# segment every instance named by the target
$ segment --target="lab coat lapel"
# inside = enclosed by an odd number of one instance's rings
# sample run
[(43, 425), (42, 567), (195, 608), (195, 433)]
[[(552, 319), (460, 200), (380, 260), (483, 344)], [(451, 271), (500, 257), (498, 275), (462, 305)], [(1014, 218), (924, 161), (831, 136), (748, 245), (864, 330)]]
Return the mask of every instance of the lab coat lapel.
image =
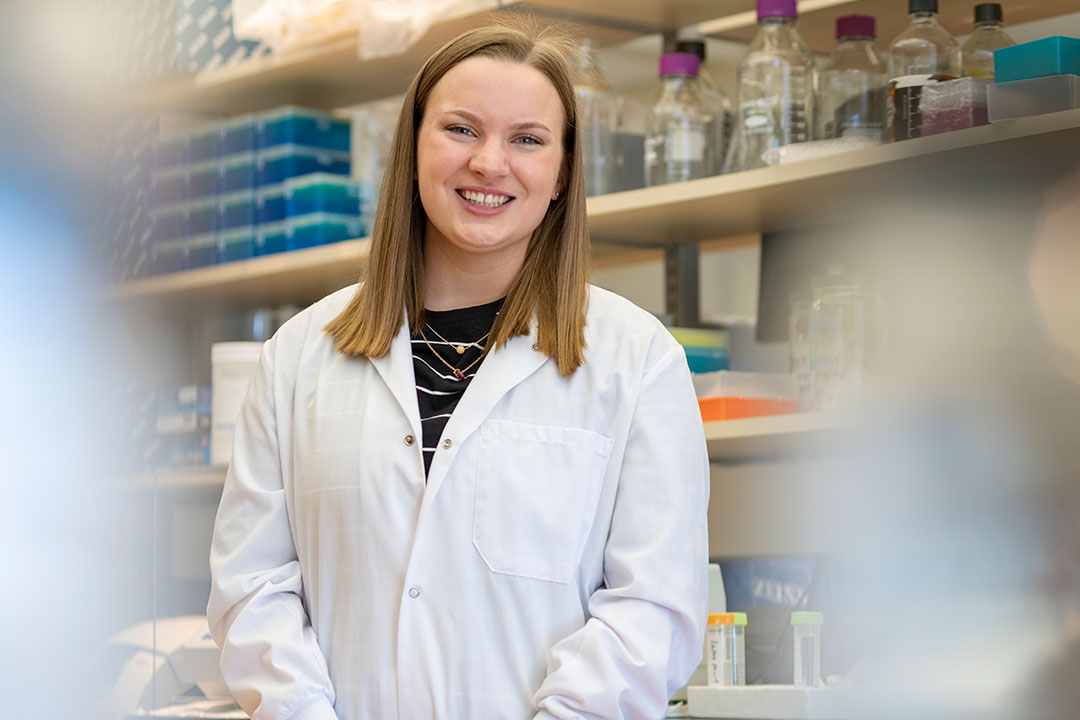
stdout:
[(413, 364), (411, 338), (407, 321), (402, 326), (392, 342), (390, 350), (385, 356), (372, 359), (373, 365), (391, 391), (409, 422), (413, 434), (417, 439), (422, 437)]
[[(513, 338), (502, 348), (489, 354), (483, 361), (444, 429), (443, 436), (459, 446), (475, 431), (507, 393), (541, 367), (549, 358), (541, 351), (533, 349), (537, 341), (536, 321), (534, 317), (529, 334)], [(420, 512), (421, 521), (446, 475), (452, 460), (446, 453), (436, 452), (428, 476), (428, 481)]]

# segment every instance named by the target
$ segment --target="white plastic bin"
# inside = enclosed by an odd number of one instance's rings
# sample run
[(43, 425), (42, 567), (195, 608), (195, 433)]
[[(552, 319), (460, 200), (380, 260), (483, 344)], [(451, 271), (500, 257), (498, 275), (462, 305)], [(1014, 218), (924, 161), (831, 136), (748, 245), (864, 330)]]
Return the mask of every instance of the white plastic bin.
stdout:
[(250, 384), (258, 371), (263, 342), (226, 342), (213, 344), (211, 348), (212, 380), (211, 439), (211, 464), (217, 466), (226, 466), (230, 463), (235, 428), (241, 407)]

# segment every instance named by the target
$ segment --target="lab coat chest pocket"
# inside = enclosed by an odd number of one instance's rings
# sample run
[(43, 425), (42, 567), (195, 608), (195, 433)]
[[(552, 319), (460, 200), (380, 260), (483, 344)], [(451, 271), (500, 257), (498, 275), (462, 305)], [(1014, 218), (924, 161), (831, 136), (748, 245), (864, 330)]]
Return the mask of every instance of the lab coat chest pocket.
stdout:
[(530, 424), (504, 420), (488, 420), (480, 427), (473, 536), (474, 546), (492, 572), (564, 583), (571, 581), (594, 517), (613, 441), (603, 435), (584, 429)]

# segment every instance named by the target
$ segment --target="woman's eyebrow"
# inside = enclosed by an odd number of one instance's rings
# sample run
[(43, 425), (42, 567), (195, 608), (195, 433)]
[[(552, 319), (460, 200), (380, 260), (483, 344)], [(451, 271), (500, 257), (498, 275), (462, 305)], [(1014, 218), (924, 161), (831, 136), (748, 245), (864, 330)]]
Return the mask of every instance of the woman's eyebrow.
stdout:
[[(536, 120), (518, 122), (510, 128), (514, 130), (537, 129), (541, 129), (549, 133), (553, 132), (543, 123)], [(451, 109), (444, 111), (444, 114), (451, 114), (456, 115), (476, 124), (483, 124), (481, 118), (475, 114), (465, 109)]]

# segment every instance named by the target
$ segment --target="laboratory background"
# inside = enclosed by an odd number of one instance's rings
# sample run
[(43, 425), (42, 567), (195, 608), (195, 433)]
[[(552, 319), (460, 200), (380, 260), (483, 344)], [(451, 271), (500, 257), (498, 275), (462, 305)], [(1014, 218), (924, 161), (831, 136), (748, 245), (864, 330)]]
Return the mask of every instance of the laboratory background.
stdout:
[(368, 238), (394, 123), (406, 85), (432, 50), (466, 29), (523, 15), (563, 25), (580, 41), (578, 97), (592, 249), (592, 280), (657, 315), (686, 350), (710, 458), (709, 613), (701, 666), (670, 702), (667, 717), (757, 720), (849, 720), (881, 718), (1080, 718), (1080, 4), (1073, 0), (356, 0), (12, 0), (0, 8), (0, 357), (5, 502), (0, 503), (0, 666), (6, 718), (244, 718), (222, 683), (204, 614), (211, 582), (207, 555), (237, 416), (264, 341), (303, 307), (364, 277)]

